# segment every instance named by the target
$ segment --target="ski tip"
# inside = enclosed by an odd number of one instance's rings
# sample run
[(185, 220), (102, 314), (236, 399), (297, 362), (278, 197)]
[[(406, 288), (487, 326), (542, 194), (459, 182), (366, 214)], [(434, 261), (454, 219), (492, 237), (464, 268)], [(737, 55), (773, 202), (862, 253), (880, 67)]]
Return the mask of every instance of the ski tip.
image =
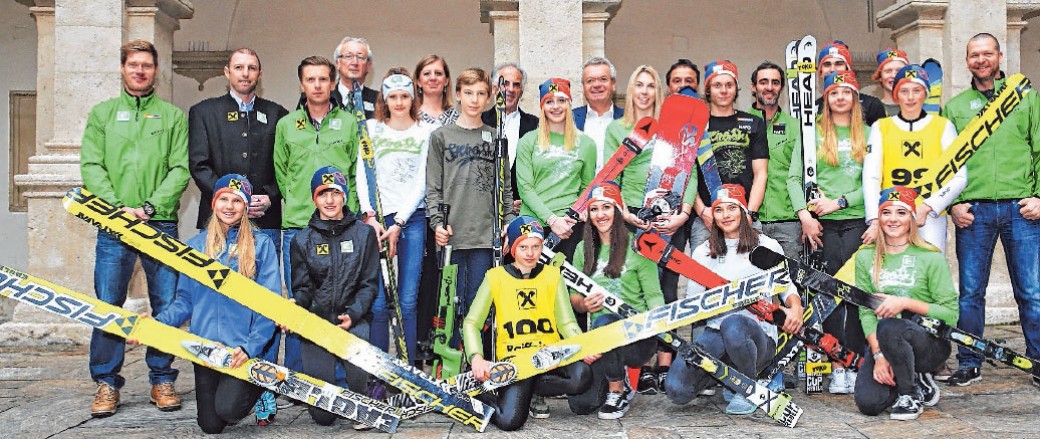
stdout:
[(752, 264), (761, 269), (767, 269), (772, 268), (780, 264), (785, 259), (783, 255), (778, 254), (770, 249), (762, 246), (758, 246), (751, 252), (750, 259)]
[(645, 117), (636, 122), (635, 128), (644, 134), (643, 135), (647, 140), (651, 137), (656, 134), (657, 122), (651, 117)]

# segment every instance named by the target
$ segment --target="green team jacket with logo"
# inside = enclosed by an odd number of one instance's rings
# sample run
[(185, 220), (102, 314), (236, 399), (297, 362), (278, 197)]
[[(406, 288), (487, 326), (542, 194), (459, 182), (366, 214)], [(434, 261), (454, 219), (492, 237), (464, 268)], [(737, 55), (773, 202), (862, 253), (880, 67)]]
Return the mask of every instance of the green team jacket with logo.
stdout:
[[(793, 220), (797, 219), (792, 201), (793, 194), (789, 194), (787, 182), (794, 148), (800, 148), (801, 143), (800, 124), (798, 120), (778, 109), (771, 120), (766, 120), (766, 130), (769, 149), (769, 158), (767, 172), (767, 184), (763, 201), (759, 210), (760, 220), (767, 222)], [(764, 119), (764, 113), (759, 109), (752, 107), (746, 111), (750, 114)], [(804, 200), (804, 194), (799, 193), (797, 199)]]
[(80, 168), (85, 187), (90, 191), (117, 206), (140, 207), (147, 201), (155, 207), (154, 220), (176, 221), (180, 197), (189, 180), (187, 137), (187, 121), (183, 111), (152, 94), (142, 97), (131, 96), (124, 89), (119, 97), (107, 100), (93, 107), (88, 118), (82, 142)]
[[(1026, 96), (1023, 100), (967, 163), (968, 181), (956, 202), (983, 199), (1016, 199), (1040, 195), (1040, 126), (1040, 99), (1035, 90)], [(953, 122), (959, 133), (989, 100), (973, 86), (953, 98), (943, 107), (942, 115)], [(994, 81), (994, 90), (999, 90), (1004, 82), (1003, 78)]]
[(348, 183), (346, 205), (351, 212), (358, 212), (359, 207), (355, 183), (356, 172), (355, 165), (358, 155), (358, 135), (356, 119), (354, 114), (338, 109), (334, 104), (317, 131), (311, 121), (304, 105), (278, 120), (273, 154), (276, 179), (284, 201), (282, 228), (301, 228), (307, 226), (315, 207), (311, 192), (311, 178), (317, 169), (327, 166), (335, 166), (343, 173)]

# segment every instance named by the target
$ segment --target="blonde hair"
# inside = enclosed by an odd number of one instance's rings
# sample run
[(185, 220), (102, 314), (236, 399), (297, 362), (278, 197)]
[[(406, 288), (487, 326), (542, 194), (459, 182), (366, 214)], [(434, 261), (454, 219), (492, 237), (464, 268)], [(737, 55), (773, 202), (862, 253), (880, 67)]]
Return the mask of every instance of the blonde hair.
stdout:
[[(819, 147), (819, 154), (830, 166), (838, 166), (837, 146), (838, 142), (836, 128), (826, 96), (825, 95), (822, 115), (818, 122), (820, 130), (824, 135), (823, 140)], [(866, 129), (862, 114), (862, 110), (857, 94), (854, 99), (850, 123), (850, 139), (852, 146), (852, 158), (862, 164), (866, 154)]]
[[(253, 233), (254, 227), (244, 214), (238, 225), (239, 229), (238, 239), (234, 250), (229, 252), (229, 261), (238, 257), (238, 272), (250, 279), (254, 279), (256, 274), (255, 238)], [(209, 220), (206, 227), (205, 253), (212, 258), (216, 259), (226, 249), (228, 227), (213, 215)]]
[(640, 65), (634, 70), (629, 79), (626, 91), (626, 100), (624, 109), (624, 113), (621, 123), (627, 127), (633, 127), (637, 121), (636, 116), (635, 100), (634, 98), (637, 77), (644, 72), (650, 74), (653, 78), (655, 86), (655, 93), (652, 118), (658, 119), (663, 101), (663, 89), (666, 85), (661, 83), (659, 75), (655, 69), (648, 65)]
[[(565, 116), (564, 121), (564, 143), (563, 147), (567, 151), (573, 150), (579, 131), (575, 125), (572, 111), (568, 110), (564, 112)], [(538, 137), (538, 146), (543, 149), (547, 148), (551, 145), (550, 136), (550, 131), (547, 118), (543, 109), (539, 114)]]
[[(879, 281), (880, 274), (884, 259), (887, 255), (887, 245), (882, 227), (878, 226), (875, 230), (875, 250), (872, 274), (873, 283), (876, 291), (881, 292)], [(939, 252), (939, 249), (926, 241), (920, 236), (916, 220), (910, 219), (909, 242), (913, 245), (930, 251)]]

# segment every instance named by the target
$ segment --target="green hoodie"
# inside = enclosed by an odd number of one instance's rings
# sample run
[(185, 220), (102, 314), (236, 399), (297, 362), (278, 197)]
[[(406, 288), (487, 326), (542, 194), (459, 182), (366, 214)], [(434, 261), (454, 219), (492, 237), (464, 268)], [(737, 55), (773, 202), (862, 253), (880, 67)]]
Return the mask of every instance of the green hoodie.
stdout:
[[(990, 199), (1017, 199), (1040, 195), (1040, 118), (1040, 98), (1035, 90), (1025, 96), (1018, 106), (1001, 124), (967, 162), (968, 182), (955, 203), (971, 200)], [(953, 122), (958, 131), (962, 130), (989, 100), (973, 86), (953, 98), (943, 107), (942, 115)], [(994, 91), (999, 90), (1005, 81), (1000, 79), (994, 81)]]
[(276, 128), (275, 144), (273, 155), (276, 179), (284, 200), (282, 228), (302, 228), (307, 226), (315, 207), (311, 191), (311, 178), (317, 169), (327, 166), (335, 166), (343, 173), (348, 183), (346, 206), (351, 212), (357, 212), (359, 207), (356, 189), (356, 162), (358, 155), (358, 135), (356, 119), (353, 114), (339, 109), (334, 103), (321, 123), (320, 130), (316, 130), (304, 105), (280, 119)]
[(183, 111), (152, 94), (141, 97), (132, 96), (124, 90), (118, 97), (99, 103), (91, 110), (85, 129), (82, 142), (80, 167), (85, 188), (116, 206), (139, 207), (149, 201), (155, 208), (154, 220), (176, 221), (180, 197), (189, 180), (187, 137), (187, 121)]
[[(759, 210), (760, 220), (765, 222), (797, 220), (787, 185), (788, 172), (791, 167), (793, 151), (801, 146), (800, 124), (798, 120), (778, 109), (771, 120), (766, 121), (767, 137), (769, 148), (769, 158), (767, 172), (768, 178), (763, 202)], [(764, 113), (759, 109), (752, 107), (747, 110), (748, 113), (764, 119)]]

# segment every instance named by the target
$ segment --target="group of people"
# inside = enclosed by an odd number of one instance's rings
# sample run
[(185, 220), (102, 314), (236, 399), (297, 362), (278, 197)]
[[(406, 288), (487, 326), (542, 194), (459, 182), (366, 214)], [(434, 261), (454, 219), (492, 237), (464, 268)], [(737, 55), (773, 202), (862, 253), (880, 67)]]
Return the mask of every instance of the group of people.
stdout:
[[(378, 260), (381, 247), (399, 262), (397, 298), (409, 360), (419, 356), (437, 294), (436, 247), (451, 244), (462, 323), (456, 340), (477, 379), (488, 379), (491, 361), (508, 360), (514, 350), (539, 346), (614, 322), (620, 317), (604, 310), (605, 291), (642, 312), (678, 299), (678, 276), (633, 252), (635, 231), (671, 236), (671, 243), (724, 278), (736, 279), (757, 273), (748, 256), (759, 244), (796, 258), (804, 251), (819, 251), (827, 274), (847, 273), (847, 281), (885, 298), (874, 312), (842, 303), (824, 323), (824, 330), (867, 359), (858, 371), (835, 364), (828, 389), (833, 393), (854, 393), (858, 409), (873, 416), (890, 409), (892, 419), (913, 419), (940, 398), (936, 379), (964, 387), (981, 379), (981, 355), (961, 348), (956, 372), (941, 372), (952, 346), (900, 317), (905, 311), (929, 316), (982, 336), (985, 292), (995, 240), (1002, 239), (1030, 358), (1040, 358), (1040, 98), (1028, 94), (940, 195), (921, 200), (914, 188), (924, 171), (1004, 83), (999, 42), (984, 32), (970, 39), (965, 55), (973, 86), (949, 100), (940, 115), (922, 110), (931, 85), (927, 73), (898, 49), (880, 50), (875, 78), (885, 94), (879, 99), (860, 92), (848, 47), (839, 40), (824, 45), (816, 61), (822, 86), (815, 138), (819, 198), (805, 199), (800, 122), (779, 107), (787, 70), (767, 60), (749, 75), (754, 104), (745, 112), (735, 106), (741, 86), (737, 66), (726, 60), (711, 61), (702, 72), (691, 60), (679, 59), (661, 77), (654, 67), (641, 64), (629, 77), (624, 108), (613, 104), (617, 72), (608, 59), (593, 56), (581, 69), (585, 105), (575, 106), (570, 80), (555, 77), (539, 85), (539, 109), (532, 115), (518, 108), (528, 75), (515, 63), (467, 69), (453, 78), (442, 56), (423, 56), (413, 70), (390, 68), (374, 90), (365, 87), (374, 57), (365, 39), (345, 37), (329, 58), (305, 57), (298, 66), (301, 96), (293, 112), (255, 94), (263, 73), (258, 55), (251, 49), (234, 50), (224, 69), (230, 91), (194, 105), (187, 114), (153, 95), (158, 53), (151, 43), (137, 39), (121, 47), (122, 93), (92, 109), (83, 139), (81, 168), (86, 189), (176, 238), (180, 196), (191, 177), (202, 192), (196, 236), (187, 243), (339, 327), (388, 351), (391, 310)], [(357, 368), (270, 321), (101, 232), (96, 246), (95, 293), (104, 301), (122, 306), (135, 260), (142, 259), (154, 318), (172, 326), (191, 320), (191, 331), (233, 348), (235, 366), (254, 356), (276, 361), (284, 337), (283, 365), (378, 399), (388, 390)], [(624, 416), (636, 394), (665, 393), (676, 404), (714, 393), (709, 375), (648, 339), (500, 389), (495, 424), (506, 431), (521, 428), (529, 418), (548, 418), (547, 396), (565, 394), (571, 411), (613, 420)], [(664, 96), (701, 88), (711, 114), (704, 138), (711, 142), (723, 187), (712, 194), (695, 165), (678, 209), (646, 222), (638, 217), (650, 168), (650, 151), (637, 155), (617, 178), (589, 189), (585, 213), (577, 220), (565, 214), (641, 117), (660, 117)], [(780, 298), (788, 320), (773, 325), (743, 311), (716, 318), (693, 330), (694, 343), (751, 377), (772, 360), (779, 330), (795, 334), (802, 328), (802, 298), (793, 290)], [(195, 365), (199, 426), (213, 434), (255, 411), (259, 424), (270, 423), (278, 406), (273, 393)], [(90, 373), (97, 386), (91, 414), (104, 417), (117, 411), (124, 349), (122, 339), (94, 330), (90, 348)], [(501, 123), (508, 147), (504, 261), (494, 261), (495, 126), (500, 119), (488, 102), (499, 91), (506, 96)], [(148, 348), (152, 404), (165, 411), (181, 408), (171, 356)], [(538, 261), (549, 232), (562, 239), (556, 249), (605, 290), (585, 296), (567, 290), (559, 270)], [(954, 219), (960, 281), (957, 293), (944, 255), (947, 214)], [(376, 187), (371, 187), (358, 149), (360, 127), (368, 131), (375, 151)], [(755, 404), (726, 390), (727, 414), (750, 414)], [(311, 407), (311, 417), (322, 426), (334, 423), (336, 415)], [(378, 191), (384, 218), (377, 218), (370, 191)], [(706, 287), (690, 281), (684, 294), (699, 295)], [(771, 389), (783, 388), (783, 376), (765, 377)], [(637, 382), (630, 381), (628, 368), (641, 368)], [(440, 204), (462, 214), (445, 217)], [(494, 326), (483, 328), (493, 312)]]

